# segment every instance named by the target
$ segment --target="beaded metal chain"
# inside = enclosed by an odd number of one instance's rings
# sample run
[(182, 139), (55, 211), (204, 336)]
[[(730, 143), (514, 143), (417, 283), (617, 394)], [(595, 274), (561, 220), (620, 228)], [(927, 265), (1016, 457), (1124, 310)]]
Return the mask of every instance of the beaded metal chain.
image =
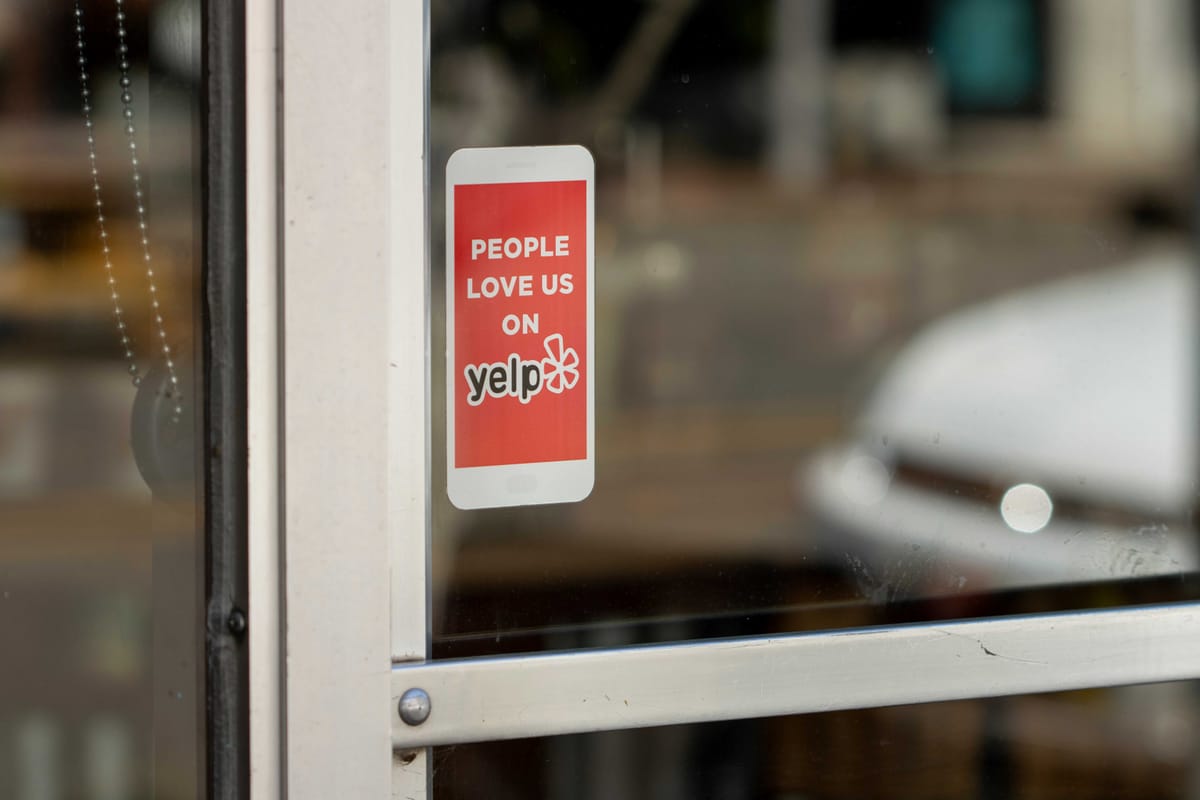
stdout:
[[(172, 421), (176, 423), (183, 412), (178, 379), (159, 300), (150, 248), (149, 234), (136, 141), (131, 90), (129, 53), (125, 24), (124, 0), (115, 0), (116, 11), (117, 49), (124, 126), (130, 158), (130, 164), (141, 250), (158, 344), (162, 353), (169, 383), (166, 396), (175, 400)], [(80, 0), (75, 0), (74, 9), (83, 116), (86, 128), (91, 177), (104, 265), (119, 337), (134, 385), (139, 387), (144, 375), (137, 365), (132, 341), (123, 310), (112, 263), (108, 231), (106, 227), (97, 158), (95, 129), (84, 39), (83, 11)]]

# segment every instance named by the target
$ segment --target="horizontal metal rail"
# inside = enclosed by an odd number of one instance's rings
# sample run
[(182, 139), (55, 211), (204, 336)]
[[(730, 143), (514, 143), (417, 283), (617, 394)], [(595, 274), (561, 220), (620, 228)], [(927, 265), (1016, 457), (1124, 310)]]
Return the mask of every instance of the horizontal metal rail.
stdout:
[[(1200, 604), (1175, 605), (902, 626), (509, 657), (448, 660), (392, 668), (393, 744), (397, 749), (712, 721), (1187, 679), (1200, 677)], [(415, 687), (427, 692), (431, 709), (423, 722), (410, 726), (399, 717), (400, 697)]]

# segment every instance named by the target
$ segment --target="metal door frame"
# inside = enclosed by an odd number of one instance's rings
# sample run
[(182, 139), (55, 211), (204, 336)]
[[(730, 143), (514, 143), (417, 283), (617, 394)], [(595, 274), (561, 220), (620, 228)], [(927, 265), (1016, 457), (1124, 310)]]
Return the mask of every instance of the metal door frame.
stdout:
[(252, 798), (423, 797), (426, 793), (425, 753), (394, 759), (390, 733), (392, 664), (424, 661), (427, 651), (428, 416), (427, 267), (425, 252), (425, 10), (421, 2), (272, 0), (246, 4), (247, 252), (250, 623), (250, 778)]
[[(1168, 680), (1200, 678), (1200, 605), (1189, 604), (888, 627), (557, 654), (428, 662), (429, 384), (427, 205), (427, 135), (427, 4), (416, 0), (282, 0), (277, 4), (247, 4), (250, 279), (251, 758), (253, 797), (425, 797), (428, 791), (427, 748), (432, 745)], [(434, 711), (424, 725), (408, 726), (397, 716), (398, 697), (413, 686), (428, 690)], [(673, 679), (683, 668), (693, 677), (685, 683)]]

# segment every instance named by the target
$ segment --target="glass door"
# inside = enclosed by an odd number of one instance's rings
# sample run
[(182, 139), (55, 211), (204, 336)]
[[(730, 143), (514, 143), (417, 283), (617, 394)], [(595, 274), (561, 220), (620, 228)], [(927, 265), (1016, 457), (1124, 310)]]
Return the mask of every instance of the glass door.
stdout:
[(432, 359), (432, 657), (467, 657), (612, 643), (630, 644), (1195, 599), (1195, 411), (1193, 244), (1195, 53), (1188, 4), (1086, 6), (1028, 2), (944, 2), (881, 11), (871, 4), (784, 1), (743, 4), (670, 3), (606, 6), (529, 2), (431, 5), (429, 142), (432, 353), (445, 350), (445, 163), (458, 148), (578, 143), (591, 149), (596, 163), (596, 485), (582, 503), (458, 512), (444, 490), (443, 361)]
[[(359, 5), (338, 20), (353, 47), (337, 46), (337, 67), (308, 59), (330, 41), (316, 5), (298, 4), (282, 17), (283, 468), (289, 785), (293, 792), (508, 797), (1193, 796), (1197, 652), (1195, 170), (1197, 52), (1193, 3), (950, 0), (880, 9), (877, 4), (815, 0), (578, 4), (501, 2)], [(448, 335), (448, 161), (460, 148), (583, 145), (594, 158), (595, 489), (578, 503), (458, 510), (447, 495)], [(384, 771), (375, 726), (385, 705), (393, 759)]]
[(204, 353), (210, 316), (202, 308), (203, 245), (201, 3), (188, 0), (8, 4), (0, 14), (0, 639), (0, 796), (29, 800), (207, 797), (209, 744), (205, 701), (214, 688), (206, 670), (206, 475), (204, 438), (209, 382)]

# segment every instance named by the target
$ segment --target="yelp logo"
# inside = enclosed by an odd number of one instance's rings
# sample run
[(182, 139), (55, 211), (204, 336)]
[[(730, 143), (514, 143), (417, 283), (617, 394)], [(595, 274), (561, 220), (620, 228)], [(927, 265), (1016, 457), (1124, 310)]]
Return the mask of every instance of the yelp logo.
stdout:
[(545, 339), (544, 346), (548, 357), (542, 360), (545, 388), (552, 393), (559, 394), (574, 387), (578, 380), (579, 356), (574, 348), (564, 346), (562, 334), (553, 334)]
[(578, 383), (580, 358), (575, 348), (565, 346), (562, 334), (556, 333), (545, 338), (543, 345), (547, 357), (527, 361), (514, 352), (504, 361), (467, 365), (464, 370), (468, 390), (467, 401), (470, 406), (479, 406), (488, 395), (494, 398), (516, 397), (523, 405), (544, 389), (554, 394), (560, 394), (573, 388)]

